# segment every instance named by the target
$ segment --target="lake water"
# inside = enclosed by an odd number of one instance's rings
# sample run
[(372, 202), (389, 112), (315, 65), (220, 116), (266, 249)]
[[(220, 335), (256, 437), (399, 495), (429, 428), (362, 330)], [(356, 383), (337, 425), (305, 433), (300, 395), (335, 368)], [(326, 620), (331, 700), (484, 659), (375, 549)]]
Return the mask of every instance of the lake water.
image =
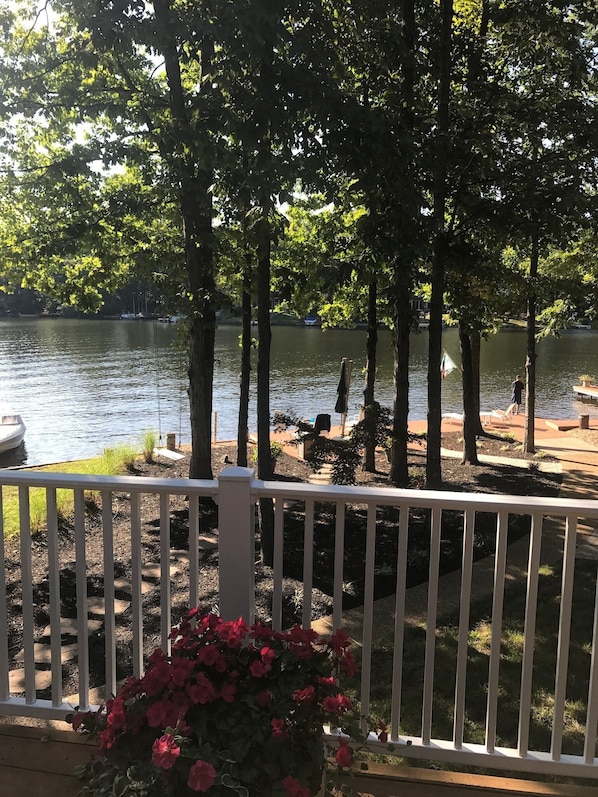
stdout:
[[(24, 451), (19, 451), (17, 461), (32, 465), (98, 455), (104, 448), (120, 443), (141, 444), (145, 430), (155, 430), (165, 443), (167, 433), (175, 432), (177, 441), (190, 442), (184, 353), (177, 342), (180, 329), (175, 325), (144, 321), (111, 321), (21, 318), (0, 320), (0, 406), (21, 414), (27, 426)], [(330, 413), (335, 424), (341, 419), (334, 411), (341, 358), (346, 357), (354, 361), (348, 413), (357, 413), (362, 399), (365, 358), (365, 332), (297, 327), (273, 327), (270, 408), (310, 418), (319, 413)], [(598, 418), (598, 403), (577, 401), (571, 387), (582, 372), (598, 375), (598, 331), (572, 330), (538, 343), (537, 416), (547, 418), (575, 418), (582, 412)], [(525, 335), (521, 330), (503, 331), (481, 344), (481, 409), (507, 408), (510, 397), (510, 384), (517, 373), (524, 375)], [(239, 327), (222, 326), (217, 331), (214, 394), (217, 439), (236, 439), (240, 366)], [(410, 368), (410, 418), (419, 419), (426, 417), (427, 332), (413, 335)], [(392, 405), (392, 343), (390, 331), (380, 333), (376, 395), (382, 405)], [(443, 381), (443, 412), (461, 410), (461, 375), (456, 371)], [(458, 333), (454, 330), (444, 330), (444, 349), (459, 363)], [(253, 385), (250, 410), (250, 428), (255, 429), (255, 389)], [(0, 464), (13, 464), (16, 458), (3, 455)]]

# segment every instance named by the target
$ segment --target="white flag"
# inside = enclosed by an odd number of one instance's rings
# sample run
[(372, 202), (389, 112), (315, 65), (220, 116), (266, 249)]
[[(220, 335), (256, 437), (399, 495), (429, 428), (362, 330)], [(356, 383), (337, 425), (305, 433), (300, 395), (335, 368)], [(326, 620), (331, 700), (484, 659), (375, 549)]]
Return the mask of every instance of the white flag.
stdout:
[(456, 364), (444, 350), (441, 360), (441, 378), (443, 379), (447, 376), (458, 367)]

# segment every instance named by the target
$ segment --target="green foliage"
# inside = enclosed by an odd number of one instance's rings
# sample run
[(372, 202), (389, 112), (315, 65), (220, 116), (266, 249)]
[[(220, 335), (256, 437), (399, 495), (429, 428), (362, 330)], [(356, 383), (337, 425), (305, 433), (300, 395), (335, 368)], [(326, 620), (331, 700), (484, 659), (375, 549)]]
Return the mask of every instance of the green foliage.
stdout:
[(153, 456), (157, 443), (158, 436), (154, 430), (147, 430), (144, 435), (143, 442), (143, 456), (146, 463), (152, 463), (154, 460)]
[[(125, 470), (130, 470), (138, 454), (134, 447), (124, 445), (105, 449), (100, 457), (82, 461), (59, 463), (55, 465), (31, 468), (35, 472), (53, 472), (92, 475), (120, 475)], [(18, 488), (5, 486), (2, 488), (4, 533), (7, 538), (18, 534), (20, 530)], [(31, 488), (30, 493), (30, 520), (32, 533), (43, 532), (46, 522), (46, 496), (44, 488)], [(72, 490), (60, 489), (57, 492), (57, 509), (59, 517), (67, 517), (72, 513), (74, 505)], [(91, 491), (86, 491), (86, 498), (89, 502), (95, 498)]]

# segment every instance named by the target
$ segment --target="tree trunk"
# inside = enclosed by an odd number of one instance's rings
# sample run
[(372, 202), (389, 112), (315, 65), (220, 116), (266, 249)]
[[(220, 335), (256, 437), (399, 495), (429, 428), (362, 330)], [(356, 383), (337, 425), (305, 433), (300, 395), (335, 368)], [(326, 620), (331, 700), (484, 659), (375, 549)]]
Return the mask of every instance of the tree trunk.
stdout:
[(479, 465), (476, 440), (480, 425), (479, 410), (475, 401), (473, 363), (470, 336), (461, 322), (459, 328), (459, 336), (462, 364), (463, 404), (464, 415), (463, 426), (463, 451), (462, 464)]
[(480, 430), (478, 433), (482, 432), (481, 421), (479, 422), (481, 405), (480, 404), (480, 365), (481, 343), (481, 337), (479, 331), (475, 330), (469, 334), (470, 344), (473, 385), (473, 392), (472, 399), (474, 403), (475, 413), (478, 419)]
[(538, 271), (539, 259), (539, 240), (537, 230), (532, 235), (530, 261), (529, 287), (527, 301), (526, 334), (526, 362), (525, 366), (526, 374), (525, 401), (525, 427), (524, 448), (527, 453), (535, 453), (535, 397), (536, 375), (536, 304), (535, 283)]
[(251, 288), (252, 284), (251, 273), (251, 252), (247, 241), (245, 241), (244, 264), (242, 294), (242, 322), (241, 355), (240, 390), (237, 439), (237, 466), (247, 467), (248, 461), (247, 448), (248, 436), (248, 414), (250, 385), (252, 340), (251, 329), (252, 312), (251, 301)]
[(390, 482), (398, 486), (408, 486), (409, 480), (407, 439), (408, 431), (409, 399), (409, 361), (411, 320), (410, 287), (407, 270), (398, 273), (403, 279), (397, 279), (395, 286), (394, 341), (394, 378), (393, 419), (391, 457), (391, 463), (389, 477)]
[[(179, 58), (169, 0), (154, 0), (155, 19), (161, 34), (156, 44), (163, 54), (169, 90), (169, 102), (173, 120), (173, 133), (168, 145), (161, 143), (162, 154), (172, 172), (172, 183), (179, 186), (179, 199), (183, 222), (186, 274), (191, 302), (188, 343), (189, 361), (188, 373), (192, 448), (189, 472), (191, 478), (211, 479), (211, 427), (215, 332), (215, 287), (213, 269), (212, 197), (213, 165), (205, 156), (193, 155), (198, 150), (185, 144), (197, 140), (197, 131), (190, 123), (180, 70)], [(202, 53), (202, 69), (208, 70), (211, 57), (210, 43), (206, 41)], [(163, 139), (168, 139), (170, 131), (166, 130)]]
[(440, 48), (440, 67), (437, 120), (437, 142), (434, 175), (434, 207), (433, 211), (435, 231), (431, 284), (429, 339), (427, 436), (427, 456), (426, 479), (428, 487), (436, 487), (441, 485), (441, 381), (440, 366), (442, 354), (442, 321), (446, 248), (445, 231), (445, 219), (447, 184), (450, 80), (451, 76), (451, 46), (453, 7), (453, 0), (440, 0), (442, 26)]
[(368, 290), (368, 320), (366, 350), (367, 354), (366, 375), (364, 394), (364, 415), (366, 422), (366, 439), (364, 463), (364, 469), (369, 472), (375, 472), (375, 450), (376, 446), (375, 437), (376, 415), (374, 401), (375, 379), (376, 373), (377, 335), (377, 284), (375, 280), (370, 282)]

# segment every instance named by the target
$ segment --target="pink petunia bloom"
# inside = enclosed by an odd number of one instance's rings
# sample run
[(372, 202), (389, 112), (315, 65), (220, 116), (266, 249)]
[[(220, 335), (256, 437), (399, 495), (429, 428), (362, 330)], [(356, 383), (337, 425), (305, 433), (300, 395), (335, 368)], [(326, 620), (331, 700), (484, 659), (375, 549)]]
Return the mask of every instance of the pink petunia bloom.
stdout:
[(271, 670), (271, 666), (270, 664), (255, 660), (251, 664), (249, 668), (251, 675), (255, 678), (260, 678), (267, 674)]
[(179, 756), (181, 751), (174, 738), (171, 734), (166, 734), (155, 740), (152, 747), (152, 763), (156, 766), (162, 769), (171, 769)]
[(216, 776), (216, 771), (210, 763), (202, 760), (199, 760), (193, 764), (190, 770), (187, 783), (192, 790), (198, 792), (207, 791), (212, 785)]
[(311, 703), (313, 700), (315, 692), (315, 689), (313, 685), (310, 685), (301, 690), (296, 690), (293, 694), (293, 700), (300, 703)]
[(198, 673), (196, 683), (187, 685), (186, 689), (190, 699), (194, 704), (207, 704), (217, 699), (218, 693), (211, 681), (201, 672)]
[(352, 708), (351, 700), (346, 696), (340, 693), (335, 696), (331, 696), (325, 697), (322, 701), (322, 706), (327, 713), (338, 715)]
[(271, 720), (272, 733), (272, 737), (280, 741), (284, 741), (288, 738), (288, 734), (285, 729), (285, 721), (282, 719), (275, 718)]
[(127, 719), (124, 709), (124, 701), (120, 698), (116, 698), (112, 700), (107, 718), (107, 725), (115, 730), (125, 728)]
[(197, 657), (197, 661), (208, 666), (214, 666), (221, 656), (221, 653), (217, 646), (213, 645), (209, 645), (202, 647), (198, 652)]
[(380, 733), (378, 734), (378, 738), (382, 743), (386, 743), (388, 740), (387, 726), (382, 720), (378, 720), (378, 728), (380, 729)]
[(286, 794), (289, 797), (311, 797), (311, 792), (309, 788), (302, 785), (297, 779), (290, 775), (288, 775), (283, 779), (282, 784)]
[(339, 738), (339, 746), (335, 752), (335, 760), (339, 767), (346, 768), (351, 766), (353, 759), (353, 754), (347, 740), (343, 738)]
[(258, 704), (262, 707), (266, 707), (270, 704), (272, 697), (272, 692), (269, 690), (264, 690), (259, 692), (257, 696), (257, 700)]

